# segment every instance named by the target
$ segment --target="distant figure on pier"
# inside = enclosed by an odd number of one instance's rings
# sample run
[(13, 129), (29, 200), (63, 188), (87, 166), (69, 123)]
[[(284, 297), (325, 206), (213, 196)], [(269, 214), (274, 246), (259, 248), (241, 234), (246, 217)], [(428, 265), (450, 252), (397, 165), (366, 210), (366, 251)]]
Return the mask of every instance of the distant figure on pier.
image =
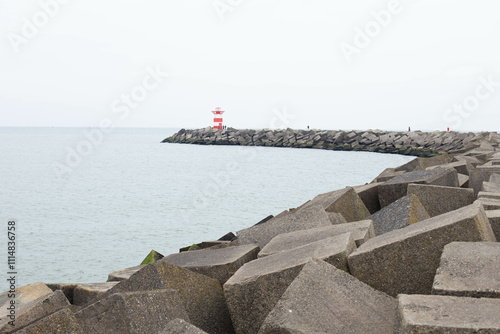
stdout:
[(450, 129), (451, 128), (447, 127), (447, 131), (450, 131)]
[(309, 124), (307, 127), (308, 131), (310, 127), (309, 128)]
[(408, 132), (412, 131), (411, 130), (410, 126), (409, 128), (408, 126)]

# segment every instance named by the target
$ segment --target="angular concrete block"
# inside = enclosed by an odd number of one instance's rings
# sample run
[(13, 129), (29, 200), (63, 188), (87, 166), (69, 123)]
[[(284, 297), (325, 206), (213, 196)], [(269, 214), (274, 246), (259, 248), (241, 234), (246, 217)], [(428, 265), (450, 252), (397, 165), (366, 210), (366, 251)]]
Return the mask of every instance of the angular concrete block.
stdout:
[(70, 303), (71, 304), (73, 304), (73, 297), (74, 289), (80, 284), (72, 283), (50, 283), (46, 285), (53, 291), (61, 290), (64, 294)]
[(407, 172), (403, 170), (397, 171), (394, 169), (396, 168), (386, 168), (383, 172), (378, 175), (371, 183), (379, 183), (387, 181), (397, 176), (403, 175), (403, 174)]
[(401, 321), (401, 333), (405, 334), (428, 333), (444, 334), (451, 333), (500, 333), (500, 299), (456, 297), (450, 296), (416, 295), (405, 295), (403, 294), (398, 296), (399, 306), (399, 310)]
[(349, 256), (349, 266), (351, 274), (371, 286), (392, 296), (402, 293), (415, 294), (430, 294), (434, 278), (444, 246), (453, 241), (496, 241), (496, 240), (483, 207), (477, 203), (472, 205), (422, 221), (368, 240)]
[(202, 250), (172, 254), (160, 260), (171, 264), (176, 265), (213, 278), (218, 280), (222, 285), (245, 263), (256, 259), (260, 249), (257, 245), (244, 245), (212, 250)]
[(446, 168), (450, 167), (455, 169), (459, 174), (468, 175), (469, 173), (469, 169), (472, 167), (467, 161), (463, 160), (461, 161), (457, 161), (449, 163), (443, 164), (438, 165), (426, 168), (430, 170), (438, 168)]
[(80, 284), (75, 287), (73, 294), (73, 304), (80, 306), (88, 303), (93, 300), (97, 299), (101, 296), (107, 291), (120, 282), (114, 281), (112, 282), (98, 283)]
[(341, 214), (348, 222), (359, 221), (364, 219), (371, 214), (370, 213), (361, 199), (352, 187), (346, 187), (346, 188), (327, 193), (321, 194), (317, 196), (301, 209), (298, 211), (301, 211), (309, 207), (318, 205), (324, 208), (328, 212), (333, 212)]
[(500, 200), (496, 199), (487, 198), (481, 197), (483, 198), (478, 198), (475, 202), (482, 204), (485, 210), (496, 210), (500, 209)]
[[(17, 290), (17, 294), (15, 299), (10, 299), (7, 294), (3, 293), (0, 297), (0, 304), (2, 304), (2, 308), (0, 310), (0, 333), (11, 333), (49, 315), (69, 306), (70, 304), (63, 292), (59, 290), (40, 297), (31, 301), (34, 294), (26, 293), (26, 287), (22, 287)], [(14, 326), (8, 323), (12, 320), (9, 308), (11, 306), (10, 301), (15, 300), (15, 317)], [(45, 290), (41, 283), (31, 285), (37, 285), (42, 288), (36, 290), (39, 292)], [(29, 288), (30, 292), (34, 292), (33, 288)]]
[(165, 329), (159, 333), (157, 334), (207, 334), (206, 332), (181, 319), (175, 319), (171, 321), (170, 321)]
[(486, 214), (489, 220), (494, 234), (498, 242), (499, 241), (500, 243), (500, 210), (488, 210), (487, 209)]
[(482, 191), (478, 193), (478, 199), (481, 198), (486, 198), (500, 200), (500, 192), (486, 192)]
[(82, 328), (77, 321), (74, 315), (67, 307), (61, 310), (41, 319), (30, 325), (14, 333), (19, 334), (29, 334), (52, 333), (60, 333), (83, 334), (88, 334)]
[(339, 224), (343, 224), (347, 223), (347, 221), (341, 214), (332, 212), (327, 212), (328, 217), (329, 217), (332, 224), (335, 225)]
[(106, 292), (105, 296), (120, 292), (124, 292), (145, 291), (163, 289), (172, 289), (176, 291), (183, 305), (187, 312), (192, 324), (209, 333), (232, 333), (233, 330), (221, 283), (217, 280), (168, 263), (164, 261), (159, 261), (148, 265), (130, 277)]
[(500, 298), (500, 243), (496, 242), (453, 242), (445, 246), (437, 272), (434, 280), (432, 294), (475, 297)]
[(141, 265), (133, 267), (132, 267), (115, 271), (109, 274), (108, 277), (108, 282), (117, 281), (122, 281), (127, 279), (134, 274), (146, 266), (147, 265)]
[(500, 184), (491, 182), (484, 181), (482, 184), (481, 191), (490, 192), (500, 192)]
[(462, 174), (458, 173), (459, 185), (460, 188), (469, 188), (469, 176), (467, 175)]
[(452, 162), (453, 158), (446, 153), (437, 156), (426, 158), (418, 157), (407, 163), (396, 168), (395, 171), (401, 171), (410, 172), (424, 170), (430, 167), (444, 165)]
[[(258, 254), (259, 258), (290, 250), (299, 247), (324, 239), (333, 237), (350, 232), (358, 247), (367, 240), (375, 236), (375, 234), (372, 221), (368, 220), (363, 221), (341, 224), (317, 228), (281, 234), (272, 239)], [(334, 238), (331, 242), (335, 242)]]
[(500, 173), (500, 166), (482, 166), (480, 165), (475, 168), (471, 169), (469, 175), (470, 177), (469, 182), (469, 186), (474, 189), (476, 195), (480, 192), (484, 181), (489, 181), (491, 175)]
[(500, 184), (500, 174), (494, 173), (492, 173), (489, 178), (489, 182)]
[(189, 321), (188, 315), (184, 308), (180, 299), (175, 291), (170, 289), (116, 293), (108, 296), (76, 312), (75, 316), (86, 334), (115, 333), (157, 333), (165, 328), (170, 321), (177, 318), (187, 319)]
[(384, 207), (404, 196), (407, 195), (407, 190), (408, 184), (412, 183), (447, 186), (452, 187), (458, 187), (459, 185), (458, 176), (456, 170), (452, 168), (438, 168), (431, 170), (425, 170), (409, 172), (391, 179), (380, 185), (379, 186), (379, 199), (381, 207)]
[(323, 207), (317, 205), (315, 206), (309, 206), (299, 210), (295, 210), (285, 215), (278, 216), (265, 223), (241, 230), (237, 232), (239, 245), (250, 244), (257, 244), (262, 249), (271, 239), (280, 234), (285, 233), (312, 228), (327, 226), (331, 226), (332, 223), (327, 213)]
[(292, 333), (296, 334), (325, 333), (380, 334), (395, 333), (398, 324), (397, 317), (397, 300), (372, 288), (346, 273), (323, 261), (312, 261), (305, 265), (301, 271), (266, 318), (258, 334), (279, 333)]
[(431, 218), (447, 212), (453, 211), (465, 206), (471, 205), (474, 201), (474, 193), (473, 189), (429, 185), (415, 184), (408, 184), (408, 195), (416, 195)]
[(401, 198), (390, 204), (367, 218), (373, 221), (375, 233), (378, 236), (396, 229), (399, 229), (423, 220), (431, 218), (422, 205), (417, 197), (413, 195), (409, 195)]
[(347, 257), (356, 247), (350, 233), (339, 236), (325, 239), (283, 252), (255, 260), (244, 265), (224, 285), (224, 292), (235, 329), (238, 334), (245, 333), (256, 333), (267, 315), (272, 309), (289, 285), (299, 273), (303, 266), (312, 259), (321, 259), (347, 272)]
[(381, 209), (378, 194), (378, 187), (380, 183), (369, 183), (371, 184), (362, 185), (353, 187), (355, 191), (361, 199), (370, 213), (373, 214)]

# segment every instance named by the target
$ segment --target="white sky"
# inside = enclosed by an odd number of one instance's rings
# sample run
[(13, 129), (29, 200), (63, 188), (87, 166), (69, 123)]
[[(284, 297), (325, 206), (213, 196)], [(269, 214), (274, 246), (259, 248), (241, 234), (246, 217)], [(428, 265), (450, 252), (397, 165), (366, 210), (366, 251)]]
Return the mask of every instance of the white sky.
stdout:
[[(342, 43), (354, 44), (357, 27), (362, 30), (376, 22), (371, 13), (387, 9), (391, 1), (273, 0), (43, 0), (0, 0), (0, 126), (97, 126), (104, 117), (110, 119), (115, 126), (138, 127), (204, 127), (212, 124), (212, 109), (219, 106), (226, 110), (225, 119), (227, 125), (239, 128), (260, 128), (286, 125), (293, 128), (352, 129), (413, 129), (432, 130), (450, 127), (454, 130), (496, 130), (500, 117), (500, 2), (496, 0), (401, 0), (399, 10), (371, 41), (348, 61), (341, 50)], [(149, 68), (159, 67), (170, 75), (134, 109), (124, 109), (119, 99), (141, 85)], [(43, 19), (41, 3), (60, 2), (59, 11), (19, 46), (17, 54), (11, 42), (14, 35), (21, 37), (26, 20)], [(223, 13), (223, 21), (213, 4), (225, 4), (233, 9)], [(285, 123), (276, 116), (277, 111), (292, 115)], [(446, 110), (467, 102), (468, 111)], [(489, 80), (495, 83), (486, 87), (484, 82)], [(113, 113), (120, 105), (122, 112)]]

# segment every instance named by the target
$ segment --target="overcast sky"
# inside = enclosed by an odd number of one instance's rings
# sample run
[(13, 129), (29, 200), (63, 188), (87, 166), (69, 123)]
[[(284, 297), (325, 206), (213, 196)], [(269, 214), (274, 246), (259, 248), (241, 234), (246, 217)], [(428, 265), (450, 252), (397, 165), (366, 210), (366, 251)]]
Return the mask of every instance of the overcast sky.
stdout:
[(411, 0), (391, 1), (273, 0), (22, 0), (0, 0), (0, 126), (98, 126), (103, 119), (110, 120), (114, 126), (135, 127), (179, 127), (196, 128), (211, 125), (213, 115), (209, 112), (219, 105), (225, 110), (225, 124), (238, 128), (260, 128), (277, 127), (337, 129), (404, 129), (441, 130), (497, 130), (500, 118), (500, 2), (496, 0)]

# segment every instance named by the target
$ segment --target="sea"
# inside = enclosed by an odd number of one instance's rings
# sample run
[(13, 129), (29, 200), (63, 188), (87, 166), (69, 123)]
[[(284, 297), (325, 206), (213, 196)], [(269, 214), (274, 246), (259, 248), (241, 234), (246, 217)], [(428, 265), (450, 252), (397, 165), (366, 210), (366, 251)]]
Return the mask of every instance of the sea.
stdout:
[(38, 282), (53, 283), (82, 283), (105, 282), (110, 272), (139, 265), (152, 249), (164, 255), (178, 252), (179, 248), (203, 241), (215, 240), (229, 232), (234, 232), (251, 226), (267, 216), (298, 206), (319, 194), (351, 186), (369, 183), (386, 168), (402, 165), (414, 157), (364, 152), (345, 152), (308, 149), (225, 146), (207, 146), (160, 143), (180, 129), (142, 128), (116, 128), (105, 133), (92, 128), (38, 128), (4, 127), (0, 130), (0, 279), (2, 292), (9, 289), (8, 277), (15, 275), (17, 287)]

